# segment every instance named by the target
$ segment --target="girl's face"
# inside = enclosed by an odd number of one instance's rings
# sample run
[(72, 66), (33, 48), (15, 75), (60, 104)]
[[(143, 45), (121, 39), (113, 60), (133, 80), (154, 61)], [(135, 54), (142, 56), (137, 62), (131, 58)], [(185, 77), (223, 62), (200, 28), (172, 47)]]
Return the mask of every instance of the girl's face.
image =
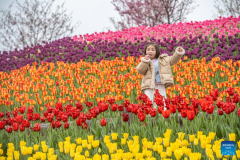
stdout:
[(146, 55), (148, 55), (151, 60), (154, 59), (155, 59), (156, 54), (156, 50), (154, 46), (153, 45), (149, 45), (146, 50)]

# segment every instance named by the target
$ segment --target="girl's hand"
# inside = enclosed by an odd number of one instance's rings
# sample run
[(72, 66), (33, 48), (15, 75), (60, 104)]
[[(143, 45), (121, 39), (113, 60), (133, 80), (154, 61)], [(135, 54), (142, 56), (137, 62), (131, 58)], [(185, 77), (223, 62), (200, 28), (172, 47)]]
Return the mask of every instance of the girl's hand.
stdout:
[(178, 47), (178, 52), (182, 52), (182, 50), (183, 52), (182, 47)]
[(146, 54), (144, 58), (147, 60), (149, 60), (149, 56), (147, 55)]

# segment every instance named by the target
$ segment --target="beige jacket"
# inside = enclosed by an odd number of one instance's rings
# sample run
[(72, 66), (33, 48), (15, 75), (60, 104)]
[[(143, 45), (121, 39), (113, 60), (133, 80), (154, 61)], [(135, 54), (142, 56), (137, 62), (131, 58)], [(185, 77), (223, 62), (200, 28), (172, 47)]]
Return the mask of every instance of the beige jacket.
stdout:
[[(171, 67), (177, 63), (185, 53), (185, 51), (182, 47), (183, 52), (178, 52), (178, 47), (177, 47), (174, 54), (172, 56), (168, 56), (168, 54), (161, 54), (158, 59), (159, 61), (159, 69), (161, 81), (161, 83), (165, 85), (165, 88), (171, 87), (174, 83), (172, 76)], [(137, 66), (136, 68), (138, 73), (142, 75), (143, 75), (141, 89), (142, 91), (146, 89), (155, 89), (155, 68), (153, 62), (149, 59), (150, 60), (146, 60), (143, 56), (141, 59), (141, 61)]]

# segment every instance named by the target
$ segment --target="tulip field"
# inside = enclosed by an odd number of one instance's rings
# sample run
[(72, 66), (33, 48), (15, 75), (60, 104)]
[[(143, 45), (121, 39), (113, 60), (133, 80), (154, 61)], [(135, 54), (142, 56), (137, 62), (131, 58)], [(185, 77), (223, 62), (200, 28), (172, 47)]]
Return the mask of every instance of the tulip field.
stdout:
[[(63, 38), (52, 42), (46, 42), (42, 45), (31, 46), (0, 54), (0, 160), (107, 160), (161, 160), (193, 160), (218, 159), (231, 160), (240, 159), (240, 42), (240, 18), (227, 17), (209, 21), (181, 23), (151, 27), (145, 27), (141, 26), (114, 32), (111, 31)], [(167, 96), (165, 100), (157, 91), (154, 100), (158, 107), (154, 109), (152, 103), (149, 99), (141, 90), (142, 75), (136, 72), (136, 66), (140, 63), (143, 53), (144, 45), (149, 41), (155, 41), (160, 46), (160, 53), (167, 53), (171, 56), (177, 46), (182, 46), (186, 52), (180, 61), (172, 67), (174, 85), (166, 89)], [(221, 155), (221, 141), (235, 141), (236, 155)], [(163, 110), (165, 101), (167, 110)]]

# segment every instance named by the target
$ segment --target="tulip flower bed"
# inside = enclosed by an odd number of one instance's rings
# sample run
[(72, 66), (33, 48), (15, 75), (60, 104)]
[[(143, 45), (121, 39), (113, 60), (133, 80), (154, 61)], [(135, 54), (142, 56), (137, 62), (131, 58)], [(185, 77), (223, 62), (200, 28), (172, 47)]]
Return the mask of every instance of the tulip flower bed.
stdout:
[[(225, 156), (221, 155), (221, 142), (225, 140), (223, 139), (216, 140), (216, 133), (210, 132), (204, 135), (203, 131), (199, 131), (195, 134), (186, 134), (179, 131), (173, 139), (172, 130), (167, 129), (163, 135), (150, 140), (148, 138), (136, 135), (130, 137), (128, 133), (119, 134), (114, 132), (110, 135), (106, 135), (101, 139), (96, 139), (94, 135), (90, 135), (73, 139), (69, 136), (55, 142), (55, 145), (51, 147), (51, 143), (44, 141), (42, 141), (36, 144), (27, 145), (27, 142), (21, 141), (15, 145), (12, 143), (8, 143), (8, 148), (7, 153), (8, 157), (14, 157), (15, 160), (24, 159), (42, 159), (40, 160), (49, 159), (53, 160), (62, 159), (70, 159), (103, 160), (134, 159), (140, 159), (153, 160), (162, 159), (166, 160), (173, 159), (192, 159), (197, 160), (210, 158), (209, 159), (219, 158), (217, 159), (228, 158), (235, 159), (240, 158), (240, 141), (236, 142), (235, 133), (228, 134), (228, 140), (235, 141), (237, 146), (236, 155), (230, 156)], [(0, 154), (2, 154), (4, 150), (0, 149)], [(1, 159), (5, 159), (2, 155)]]
[[(239, 85), (240, 75), (240, 58), (239, 53), (240, 49), (239, 18), (228, 17), (210, 21), (164, 25), (149, 28), (143, 27), (131, 28), (122, 32), (110, 32), (102, 34), (84, 35), (85, 40), (76, 37), (57, 40), (49, 43), (45, 42), (44, 46), (38, 45), (0, 54), (0, 159), (62, 159), (153, 159), (201, 159), (228, 158), (221, 155), (220, 148), (221, 141), (226, 140), (236, 141), (236, 155), (229, 158), (234, 159), (240, 158), (240, 110), (239, 103), (240, 89)], [(180, 45), (186, 50), (186, 54), (172, 69), (174, 85), (166, 90), (167, 96), (166, 100), (159, 94), (155, 94), (155, 102), (158, 107), (154, 109), (151, 101), (140, 91), (142, 76), (135, 70), (141, 59), (144, 46), (149, 40), (157, 42), (160, 46), (161, 53), (167, 52), (170, 56), (175, 48)], [(163, 110), (165, 101), (167, 110)]]
[(167, 53), (171, 55), (177, 46), (182, 46), (186, 51), (186, 56), (191, 59), (205, 57), (208, 62), (214, 57), (219, 57), (222, 61), (230, 59), (234, 62), (240, 59), (239, 51), (240, 43), (240, 18), (234, 18), (230, 17), (228, 18), (218, 19), (211, 21), (188, 23), (183, 23), (167, 25), (162, 25), (148, 28), (139, 26), (138, 28), (134, 28), (120, 32), (115, 32), (101, 33), (93, 35), (84, 35), (85, 40), (74, 37), (67, 37), (51, 42), (43, 42), (45, 45), (38, 45), (25, 48), (21, 50), (9, 51), (11, 52), (4, 51), (0, 56), (0, 71), (8, 72), (12, 70), (18, 69), (27, 65), (31, 65), (35, 62), (39, 63), (46, 62), (57, 63), (57, 61), (62, 61), (66, 63), (77, 63), (82, 59), (86, 62), (99, 62), (102, 60), (113, 60), (117, 57), (124, 57), (133, 56), (137, 58), (142, 54), (145, 44), (149, 41), (155, 41), (159, 44), (161, 53)]

